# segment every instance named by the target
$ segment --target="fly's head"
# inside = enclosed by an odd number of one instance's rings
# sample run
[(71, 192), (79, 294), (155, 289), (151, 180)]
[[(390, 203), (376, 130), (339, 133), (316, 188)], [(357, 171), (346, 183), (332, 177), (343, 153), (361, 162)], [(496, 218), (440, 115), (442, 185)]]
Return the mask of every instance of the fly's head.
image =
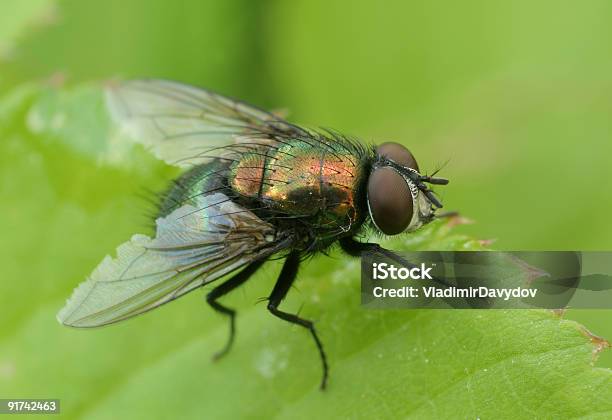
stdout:
[(443, 206), (426, 184), (446, 185), (449, 180), (421, 175), (416, 160), (410, 151), (398, 143), (388, 142), (377, 147), (375, 160), (368, 180), (367, 191), (367, 200), (369, 212), (372, 221), (379, 231), (387, 235), (395, 235), (400, 233), (413, 231), (434, 219), (435, 210)]

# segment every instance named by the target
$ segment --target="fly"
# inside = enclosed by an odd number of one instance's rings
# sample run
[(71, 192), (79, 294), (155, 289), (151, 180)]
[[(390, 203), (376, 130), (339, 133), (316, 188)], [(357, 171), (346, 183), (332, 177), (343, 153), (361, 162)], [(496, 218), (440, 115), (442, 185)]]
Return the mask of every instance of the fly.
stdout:
[(162, 80), (140, 80), (115, 84), (107, 89), (107, 103), (112, 116), (129, 135), (167, 163), (186, 169), (161, 198), (154, 238), (138, 234), (118, 247), (116, 258), (106, 257), (75, 291), (57, 317), (62, 324), (74, 327), (96, 327), (121, 321), (146, 312), (227, 275), (232, 275), (208, 293), (205, 299), (213, 309), (227, 316), (229, 323), (229, 339), (214, 358), (222, 357), (230, 350), (235, 336), (235, 311), (219, 302), (220, 298), (243, 284), (270, 258), (284, 258), (284, 263), (274, 287), (267, 299), (267, 309), (275, 316), (309, 330), (317, 347), (323, 369), (321, 388), (325, 388), (328, 376), (328, 365), (325, 352), (312, 321), (278, 309), (297, 276), (300, 264), (305, 258), (323, 252), (336, 243), (350, 256), (359, 256), (366, 251), (377, 252), (409, 265), (398, 256), (374, 243), (360, 242), (357, 238), (368, 227), (388, 236), (413, 231), (435, 218), (435, 209), (443, 207), (427, 184), (447, 184), (448, 180), (422, 175), (414, 156), (401, 144), (389, 142), (372, 147), (332, 130), (312, 130), (290, 123), (268, 112), (206, 90)]

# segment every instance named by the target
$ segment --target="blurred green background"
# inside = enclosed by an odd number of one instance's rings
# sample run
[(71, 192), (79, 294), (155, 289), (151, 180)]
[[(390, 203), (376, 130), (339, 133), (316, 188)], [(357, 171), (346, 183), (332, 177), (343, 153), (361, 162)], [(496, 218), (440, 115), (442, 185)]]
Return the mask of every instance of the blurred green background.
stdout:
[[(102, 1), (11, 0), (0, 3), (0, 87), (5, 109), (18, 114), (27, 103), (31, 81), (70, 86), (118, 77), (160, 77), (207, 87), (270, 109), (290, 109), (290, 120), (308, 125), (332, 127), (371, 142), (398, 141), (412, 149), (422, 168), (432, 171), (445, 164), (441, 174), (452, 182), (440, 192), (447, 209), (457, 209), (475, 223), (459, 228), (475, 238), (494, 239), (494, 248), (514, 250), (606, 250), (612, 248), (610, 217), (612, 206), (612, 43), (612, 1), (564, 1), (389, 1), (382, 5), (364, 1), (164, 1), (160, 0)], [(16, 308), (3, 314), (0, 341), (30, 340), (26, 326), (42, 325), (42, 312), (33, 314), (28, 305), (40, 305), (46, 314), (58, 309), (67, 293), (106, 254), (146, 222), (133, 194), (143, 187), (158, 190), (174, 172), (145, 158), (128, 176), (114, 169), (96, 167), (95, 149), (84, 147), (85, 162), (64, 153), (71, 145), (38, 144), (40, 154), (31, 154), (32, 143), (16, 144), (7, 137), (0, 139), (3, 205), (1, 225), (4, 238), (19, 238), (2, 244), (1, 304)], [(612, 311), (570, 311), (568, 317), (584, 323), (593, 333), (612, 339)], [(206, 312), (197, 321), (180, 314), (173, 318), (178, 345), (189, 329), (222, 321)], [(95, 144), (92, 133), (100, 131), (85, 120), (69, 134), (74, 138), (83, 137), (83, 144)], [(49, 98), (80, 112), (77, 94), (63, 98)], [(136, 322), (154, 335), (158, 315)], [(0, 362), (0, 377), (11, 377), (11, 367)], [(601, 357), (597, 365), (612, 367), (610, 352)], [(145, 344), (154, 358), (157, 335)], [(129, 350), (117, 344), (117, 354), (105, 354), (112, 359)], [(79, 344), (65, 350), (68, 364), (70, 353), (79, 351)], [(130, 327), (120, 327), (122, 336), (129, 337)], [(22, 286), (34, 277), (38, 287)], [(103, 371), (97, 374), (105, 390)], [(46, 343), (37, 342), (42, 353)], [(48, 263), (30, 264), (37, 259)]]

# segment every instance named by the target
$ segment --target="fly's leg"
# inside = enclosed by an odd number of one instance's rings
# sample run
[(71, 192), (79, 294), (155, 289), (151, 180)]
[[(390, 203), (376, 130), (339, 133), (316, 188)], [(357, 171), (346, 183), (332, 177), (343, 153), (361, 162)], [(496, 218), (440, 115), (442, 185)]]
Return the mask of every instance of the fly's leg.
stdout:
[[(343, 251), (352, 256), (356, 257), (360, 257), (363, 252), (371, 252), (378, 253), (407, 267), (413, 268), (415, 265), (396, 253), (380, 246), (378, 243), (367, 243), (361, 242), (349, 237), (339, 239), (340, 245)], [(455, 287), (444, 278), (433, 277), (432, 280), (444, 287)]]
[(236, 311), (217, 302), (218, 299), (227, 294), (247, 281), (266, 260), (261, 260), (252, 263), (225, 282), (215, 288), (207, 294), (206, 299), (207, 303), (215, 310), (229, 317), (230, 325), (229, 337), (224, 347), (219, 351), (213, 355), (213, 360), (217, 360), (228, 353), (233, 343), (235, 334), (235, 319)]
[(300, 261), (299, 253), (293, 251), (285, 261), (278, 279), (268, 299), (269, 301), (267, 308), (275, 316), (291, 323), (299, 325), (309, 330), (314, 340), (318, 350), (322, 364), (323, 372), (322, 380), (320, 386), (321, 390), (325, 389), (328, 376), (328, 365), (326, 355), (324, 351), (322, 343), (317, 334), (312, 321), (301, 318), (299, 316), (279, 310), (278, 307), (287, 294), (297, 275)]
[(339, 241), (342, 250), (351, 256), (360, 257), (363, 252), (371, 252), (378, 253), (407, 267), (415, 267), (415, 265), (396, 253), (380, 246), (378, 243), (368, 243), (360, 242), (352, 238), (346, 238), (341, 238)]
[[(378, 243), (370, 243), (360, 242), (350, 237), (340, 238), (339, 242), (342, 250), (351, 256), (356, 257), (360, 257), (363, 252), (377, 252), (382, 254), (394, 260), (404, 261), (403, 258), (386, 249), (381, 247)], [(406, 261), (409, 267), (411, 264)]]

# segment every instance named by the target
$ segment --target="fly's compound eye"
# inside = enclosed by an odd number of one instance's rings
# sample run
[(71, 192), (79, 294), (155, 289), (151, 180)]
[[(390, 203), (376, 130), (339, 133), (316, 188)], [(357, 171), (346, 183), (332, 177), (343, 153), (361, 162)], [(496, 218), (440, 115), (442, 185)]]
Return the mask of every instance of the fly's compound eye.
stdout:
[(393, 235), (401, 233), (410, 225), (413, 214), (413, 199), (411, 191), (408, 184), (401, 174), (390, 167), (378, 167), (373, 170), (369, 177), (367, 189), (367, 198), (369, 210), (372, 219), (377, 228), (386, 235)]
[(377, 153), (379, 156), (383, 156), (389, 159), (402, 166), (411, 168), (418, 172), (419, 170), (416, 160), (411, 152), (401, 144), (393, 142), (385, 142), (377, 147)]

